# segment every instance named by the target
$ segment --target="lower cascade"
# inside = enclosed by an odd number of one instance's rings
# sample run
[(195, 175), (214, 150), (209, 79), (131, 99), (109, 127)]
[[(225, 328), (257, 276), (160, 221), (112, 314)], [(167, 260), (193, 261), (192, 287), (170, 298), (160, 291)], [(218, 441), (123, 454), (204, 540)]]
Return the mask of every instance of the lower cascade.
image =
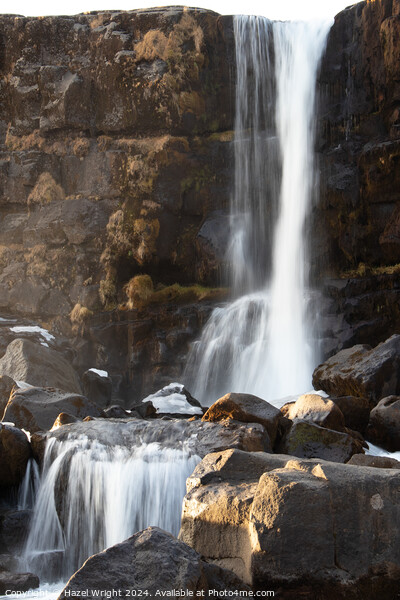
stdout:
[(33, 520), (22, 561), (24, 568), (39, 575), (41, 582), (65, 581), (79, 568), (88, 557), (129, 537), (134, 533), (151, 525), (156, 526), (177, 535), (180, 527), (180, 514), (186, 480), (201, 459), (183, 445), (179, 448), (162, 447), (157, 443), (145, 443), (129, 449), (121, 446), (106, 446), (97, 441), (82, 437), (60, 442), (54, 438), (47, 441), (40, 485), (34, 509)]

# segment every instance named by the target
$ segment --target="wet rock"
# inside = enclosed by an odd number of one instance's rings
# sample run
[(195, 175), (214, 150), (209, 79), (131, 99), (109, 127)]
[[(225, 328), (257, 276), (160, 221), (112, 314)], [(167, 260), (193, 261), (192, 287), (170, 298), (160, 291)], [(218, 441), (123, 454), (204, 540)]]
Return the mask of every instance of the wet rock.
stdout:
[(371, 409), (370, 403), (367, 398), (351, 396), (343, 396), (341, 397), (332, 397), (329, 399), (338, 406), (344, 417), (346, 427), (364, 434), (369, 421), (369, 417)]
[[(400, 470), (374, 469), (316, 460), (307, 460), (262, 453), (251, 455), (235, 450), (229, 450), (205, 457), (188, 480), (188, 491), (184, 500), (180, 539), (217, 564), (230, 569), (256, 589), (280, 589), (284, 598), (293, 598), (301, 590), (305, 597), (314, 597), (315, 590), (325, 599), (357, 597), (361, 588), (365, 599), (373, 600), (378, 592), (379, 585), (384, 586), (384, 598), (391, 598), (397, 588), (400, 558), (397, 532), (393, 531), (393, 523), (398, 517), (397, 491), (400, 479)], [(308, 550), (301, 553), (291, 551), (298, 544)], [(375, 546), (379, 539), (379, 554)]]
[(241, 422), (250, 423), (259, 423), (264, 426), (268, 434), (272, 444), (274, 444), (278, 433), (278, 429), (283, 421), (282, 416), (279, 410), (267, 402), (253, 395), (247, 394), (228, 393), (215, 402), (207, 411), (202, 418), (203, 421), (216, 422), (226, 419), (233, 419)]
[(35, 575), (31, 573), (13, 573), (5, 571), (0, 572), (0, 594), (5, 595), (9, 594), (11, 592), (26, 592), (31, 589), (37, 589), (39, 586), (39, 578)]
[(388, 469), (400, 469), (400, 461), (386, 456), (375, 456), (363, 454), (354, 454), (350, 459), (347, 464), (352, 465), (363, 466), (368, 467)]
[(7, 375), (17, 381), (22, 381), (34, 386), (55, 387), (61, 390), (72, 393), (81, 393), (81, 389), (77, 375), (69, 363), (56, 351), (25, 339), (16, 339), (8, 345), (5, 355), (0, 360), (0, 374)]
[(279, 452), (302, 458), (319, 458), (335, 462), (347, 462), (353, 454), (362, 452), (362, 442), (347, 433), (340, 432), (322, 427), (306, 421), (296, 420), (282, 442), (279, 447)]
[(384, 396), (400, 393), (400, 335), (394, 335), (373, 349), (365, 345), (359, 345), (341, 351), (316, 368), (313, 374), (313, 384), (315, 389), (321, 389), (332, 396), (354, 396), (365, 397), (375, 404)]
[(46, 388), (35, 387), (23, 390), (16, 390), (12, 395), (6, 408), (4, 415), (4, 420), (10, 421), (32, 433), (42, 430), (45, 431), (51, 428), (60, 413), (67, 413), (75, 417), (82, 419), (88, 416), (94, 416), (99, 417), (103, 415), (102, 411), (85, 397), (76, 394), (66, 393), (61, 390), (52, 388)]
[(11, 392), (15, 386), (15, 381), (11, 378), (5, 375), (0, 376), (0, 421), (4, 413), (4, 410), (8, 402)]
[(47, 439), (52, 438), (62, 441), (86, 436), (91, 440), (95, 440), (106, 446), (113, 446), (118, 445), (130, 449), (139, 444), (159, 443), (168, 448), (176, 448), (176, 440), (181, 440), (184, 446), (191, 453), (202, 457), (216, 449), (238, 448), (251, 452), (256, 452), (264, 450), (271, 451), (269, 439), (263, 427), (259, 424), (246, 424), (230, 421), (215, 423), (177, 419), (162, 420), (158, 419), (148, 421), (134, 418), (116, 419), (108, 418), (76, 423), (55, 430), (44, 434), (39, 433), (33, 436), (31, 441), (34, 454), (40, 462)]
[(0, 486), (17, 486), (23, 479), (28, 461), (31, 455), (31, 449), (26, 434), (16, 427), (8, 424), (4, 424), (0, 423)]
[(316, 394), (304, 394), (298, 398), (298, 400), (292, 403), (285, 404), (281, 409), (282, 414), (287, 418), (291, 420), (302, 420), (330, 429), (343, 432), (345, 428), (345, 422), (343, 414), (338, 406), (332, 400), (324, 398)]
[(103, 409), (110, 405), (112, 393), (112, 382), (110, 377), (98, 373), (92, 370), (86, 370), (82, 376), (82, 383), (84, 395), (92, 402), (102, 409)]
[(388, 396), (380, 401), (375, 408), (371, 411), (370, 418), (366, 433), (366, 438), (373, 443), (386, 449), (392, 452), (400, 450), (400, 396)]
[(197, 593), (202, 596), (210, 589), (224, 589), (225, 591), (248, 590), (232, 573), (204, 562), (197, 552), (182, 542), (177, 540), (170, 534), (155, 527), (150, 527), (134, 535), (127, 540), (89, 558), (81, 568), (73, 575), (57, 600), (62, 600), (83, 590), (89, 590), (88, 598), (95, 597), (92, 591), (94, 580), (99, 588), (109, 591), (121, 590), (120, 597), (129, 597), (136, 592), (147, 591), (151, 598), (164, 593), (171, 595), (184, 589), (188, 595)]

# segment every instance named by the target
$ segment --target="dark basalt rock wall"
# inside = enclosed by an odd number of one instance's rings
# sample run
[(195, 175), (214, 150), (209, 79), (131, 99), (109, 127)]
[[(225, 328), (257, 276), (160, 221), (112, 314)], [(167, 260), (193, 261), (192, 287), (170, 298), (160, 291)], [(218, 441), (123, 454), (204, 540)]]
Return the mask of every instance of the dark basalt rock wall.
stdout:
[[(311, 235), (314, 247), (313, 275), (320, 283), (327, 277), (325, 289), (328, 299), (327, 316), (331, 329), (337, 340), (331, 342), (334, 350), (357, 343), (378, 343), (400, 328), (400, 321), (397, 306), (400, 299), (399, 284), (400, 268), (393, 268), (400, 260), (400, 0), (377, 0), (358, 3), (338, 14), (330, 33), (319, 79), (320, 118), (317, 142), (320, 170), (320, 199), (313, 212), (313, 227)], [(328, 354), (331, 350), (328, 343), (325, 348)]]
[(67, 315), (77, 302), (93, 311), (121, 300), (121, 287), (140, 271), (151, 274), (156, 283), (216, 282), (218, 267), (207, 236), (200, 232), (206, 217), (225, 206), (229, 197), (233, 119), (232, 85), (233, 53), (231, 18), (223, 18), (210, 11), (174, 7), (126, 12), (106, 12), (70, 17), (49, 17), (38, 19), (4, 16), (0, 18), (1, 59), (0, 108), (0, 205), (2, 226), (0, 232), (0, 307), (26, 314)]

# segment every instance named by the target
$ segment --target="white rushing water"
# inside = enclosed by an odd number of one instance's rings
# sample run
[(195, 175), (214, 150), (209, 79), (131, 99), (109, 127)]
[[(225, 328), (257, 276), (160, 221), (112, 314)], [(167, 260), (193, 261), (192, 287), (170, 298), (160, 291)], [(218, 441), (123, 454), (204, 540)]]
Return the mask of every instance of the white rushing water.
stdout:
[(33, 520), (23, 558), (23, 568), (39, 575), (41, 582), (66, 581), (83, 563), (89, 556), (126, 539), (134, 533), (151, 525), (159, 527), (176, 535), (179, 531), (181, 507), (185, 491), (186, 480), (201, 458), (190, 453), (183, 444), (178, 448), (163, 448), (157, 443), (143, 444), (131, 449), (119, 446), (106, 447), (97, 441), (82, 436), (78, 439), (59, 442), (53, 438), (47, 442), (41, 483), (34, 509)]
[(236, 17), (235, 24), (237, 79), (235, 137), (235, 187), (231, 208), (231, 242), (229, 250), (234, 294), (238, 297), (230, 304), (214, 311), (190, 357), (187, 372), (196, 372), (192, 393), (206, 404), (212, 403), (222, 394), (233, 391), (251, 393), (270, 401), (301, 392), (310, 387), (312, 371), (316, 363), (313, 323), (307, 310), (311, 293), (308, 287), (305, 225), (312, 198), (315, 181), (314, 155), (315, 101), (316, 78), (330, 23), (310, 23), (271, 22), (259, 17)]

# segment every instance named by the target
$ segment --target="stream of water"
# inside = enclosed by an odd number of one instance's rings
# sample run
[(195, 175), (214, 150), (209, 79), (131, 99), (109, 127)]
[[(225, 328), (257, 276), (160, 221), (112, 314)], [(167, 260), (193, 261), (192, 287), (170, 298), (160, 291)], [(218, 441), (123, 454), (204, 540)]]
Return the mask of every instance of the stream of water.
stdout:
[(301, 393), (311, 388), (311, 376), (317, 360), (315, 317), (309, 315), (308, 302), (312, 296), (308, 280), (308, 241), (305, 227), (316, 183), (314, 152), (317, 71), (331, 23), (271, 22), (263, 18), (242, 16), (234, 18), (237, 68), (235, 142), (235, 187), (231, 204), (231, 237), (229, 252), (234, 300), (226, 306), (215, 310), (203, 331), (201, 339), (194, 346), (189, 359), (187, 374), (196, 373), (191, 389), (196, 397), (209, 405), (226, 392), (251, 393), (273, 402), (281, 398)]

